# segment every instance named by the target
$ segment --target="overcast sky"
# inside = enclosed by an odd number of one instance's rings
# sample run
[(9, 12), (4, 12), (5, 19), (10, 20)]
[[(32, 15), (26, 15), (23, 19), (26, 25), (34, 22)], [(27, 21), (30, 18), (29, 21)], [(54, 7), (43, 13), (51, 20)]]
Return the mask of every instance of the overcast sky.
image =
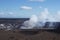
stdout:
[(53, 14), (52, 15), (57, 13), (58, 11), (60, 14), (60, 0), (0, 0), (0, 18), (28, 18), (32, 15), (38, 15), (36, 16), (40, 15), (40, 13), (46, 9), (47, 10), (51, 13), (49, 14)]

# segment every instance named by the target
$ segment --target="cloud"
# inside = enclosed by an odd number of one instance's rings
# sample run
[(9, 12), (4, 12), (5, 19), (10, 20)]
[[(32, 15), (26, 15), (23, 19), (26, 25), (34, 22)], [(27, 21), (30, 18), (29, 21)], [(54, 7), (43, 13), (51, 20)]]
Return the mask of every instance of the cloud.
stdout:
[(44, 11), (40, 13), (39, 20), (40, 21), (44, 21), (45, 22), (47, 18), (47, 17), (49, 14), (48, 8), (44, 8)]
[(44, 2), (46, 0), (30, 0), (28, 1), (33, 1)]
[(60, 22), (60, 11), (57, 11), (57, 13), (53, 15), (54, 14), (51, 14), (47, 8), (44, 8), (44, 11), (40, 13), (39, 20), (39, 21), (48, 22)]
[(33, 7), (26, 6), (22, 6), (19, 8), (26, 10), (31, 10), (32, 8)]
[(39, 8), (42, 8), (42, 6), (39, 6)]
[(60, 11), (57, 11), (57, 12), (56, 16), (55, 14), (56, 20), (58, 20), (59, 23), (60, 21)]
[(12, 12), (8, 12), (9, 15), (14, 15), (14, 13)]
[(0, 12), (0, 15), (4, 15), (4, 13), (2, 12)]
[(0, 17), (15, 17), (17, 15), (13, 12), (0, 12)]
[(60, 15), (60, 11), (58, 11), (57, 14)]

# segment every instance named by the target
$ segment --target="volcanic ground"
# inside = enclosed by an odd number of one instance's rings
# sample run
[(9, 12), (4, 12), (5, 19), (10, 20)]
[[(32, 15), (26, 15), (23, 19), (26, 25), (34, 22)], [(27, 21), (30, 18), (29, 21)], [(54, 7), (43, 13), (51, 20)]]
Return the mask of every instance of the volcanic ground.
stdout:
[(0, 33), (0, 40), (60, 40), (60, 34), (52, 32), (42, 31), (38, 31), (40, 32), (36, 33), (33, 31), (35, 33), (31, 34), (33, 35), (29, 34), (30, 35), (22, 33), (21, 32), (17, 30), (13, 31), (5, 31), (1, 30)]

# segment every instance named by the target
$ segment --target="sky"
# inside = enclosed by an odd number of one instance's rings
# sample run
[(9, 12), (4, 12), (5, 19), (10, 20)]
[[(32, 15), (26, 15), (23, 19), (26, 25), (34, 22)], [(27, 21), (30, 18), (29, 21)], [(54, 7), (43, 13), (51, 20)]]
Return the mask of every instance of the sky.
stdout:
[(33, 15), (38, 15), (36, 16), (40, 15), (41, 12), (45, 10), (47, 11), (45, 12), (50, 11), (48, 12), (52, 15), (59, 13), (60, 13), (60, 0), (0, 0), (0, 18), (30, 18), (32, 14)]

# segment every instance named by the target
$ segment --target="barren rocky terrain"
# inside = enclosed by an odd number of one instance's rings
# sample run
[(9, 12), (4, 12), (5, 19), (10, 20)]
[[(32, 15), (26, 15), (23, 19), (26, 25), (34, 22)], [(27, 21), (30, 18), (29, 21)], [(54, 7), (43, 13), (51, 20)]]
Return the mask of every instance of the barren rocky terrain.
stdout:
[(17, 30), (13, 31), (7, 31), (1, 30), (0, 33), (0, 40), (60, 40), (60, 34), (59, 33), (49, 32), (45, 31), (41, 31), (37, 33), (32, 35), (28, 35), (20, 32), (20, 31)]

